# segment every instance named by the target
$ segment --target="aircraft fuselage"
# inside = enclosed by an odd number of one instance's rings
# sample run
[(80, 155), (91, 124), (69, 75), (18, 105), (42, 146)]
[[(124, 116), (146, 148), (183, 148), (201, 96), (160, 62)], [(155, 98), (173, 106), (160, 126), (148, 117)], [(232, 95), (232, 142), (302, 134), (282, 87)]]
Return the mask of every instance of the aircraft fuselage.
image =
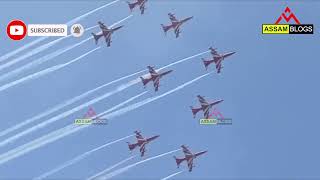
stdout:
[(154, 136), (150, 138), (139, 139), (137, 143), (139, 147), (143, 145), (144, 144), (146, 144), (154, 140), (159, 137), (159, 135), (155, 135), (157, 136)]
[(176, 21), (172, 22), (171, 27), (172, 28), (176, 30), (177, 31), (180, 27), (180, 26), (186, 22), (187, 21), (193, 18), (194, 17), (189, 17), (187, 18), (186, 18), (180, 21)]
[(172, 72), (172, 70), (168, 70), (170, 71), (163, 72), (163, 73), (151, 74), (151, 77), (149, 79), (153, 81), (154, 81), (158, 78), (160, 78)]
[(226, 58), (234, 54), (236, 52), (228, 52), (230, 53), (226, 53), (221, 55), (216, 55), (214, 56), (214, 60), (215, 62), (224, 60)]

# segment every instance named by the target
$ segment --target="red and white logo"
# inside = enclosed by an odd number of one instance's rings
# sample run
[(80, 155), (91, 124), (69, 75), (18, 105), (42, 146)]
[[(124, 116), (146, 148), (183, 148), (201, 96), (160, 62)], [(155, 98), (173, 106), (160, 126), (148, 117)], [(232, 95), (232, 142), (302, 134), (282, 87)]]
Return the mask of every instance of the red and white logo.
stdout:
[(292, 13), (290, 8), (288, 7), (286, 7), (285, 11), (281, 14), (275, 23), (275, 24), (279, 24), (283, 19), (287, 22), (288, 22), (292, 19), (294, 20), (296, 24), (301, 24), (297, 17), (293, 14), (295, 13)]
[(26, 35), (27, 31), (27, 28), (24, 22), (20, 20), (14, 20), (10, 22), (7, 26), (7, 33), (8, 37), (12, 39), (13, 40), (19, 40), (23, 39)]

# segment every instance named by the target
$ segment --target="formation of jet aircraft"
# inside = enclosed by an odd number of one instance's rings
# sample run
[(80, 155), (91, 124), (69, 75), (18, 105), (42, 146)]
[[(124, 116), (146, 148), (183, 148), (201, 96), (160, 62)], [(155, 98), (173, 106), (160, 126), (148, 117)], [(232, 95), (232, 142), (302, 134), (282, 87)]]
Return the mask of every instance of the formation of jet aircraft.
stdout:
[[(132, 151), (136, 148), (139, 147), (140, 155), (142, 158), (145, 154), (146, 150), (145, 146), (152, 141), (161, 136), (157, 135), (147, 138), (145, 138), (142, 136), (140, 131), (134, 131), (137, 142), (133, 144), (132, 144), (128, 142), (127, 143), (130, 151)], [(195, 153), (191, 153), (187, 146), (183, 145), (181, 147), (185, 156), (184, 158), (178, 158), (175, 156), (174, 156), (177, 166), (180, 167), (180, 164), (184, 161), (186, 161), (189, 169), (189, 172), (191, 172), (194, 166), (193, 164), (193, 160), (197, 158), (199, 156), (207, 152), (208, 151), (203, 151)]]
[(170, 70), (160, 73), (155, 70), (154, 71), (154, 67), (148, 66), (147, 67), (149, 71), (150, 76), (149, 78), (145, 78), (141, 77), (139, 78), (141, 79), (144, 86), (145, 88), (147, 84), (151, 81), (153, 81), (153, 86), (154, 84), (155, 91), (158, 91), (160, 85), (159, 82), (160, 84), (160, 79), (164, 76), (172, 72), (172, 70)]
[(215, 49), (211, 47), (208, 49), (211, 51), (212, 59), (208, 60), (204, 59), (202, 59), (205, 67), (207, 71), (209, 65), (212, 63), (215, 63), (216, 67), (217, 73), (220, 73), (222, 68), (223, 68), (222, 63), (223, 60), (228, 57), (236, 53), (234, 52), (230, 52), (222, 54), (220, 54), (216, 51), (216, 47)]
[[(177, 19), (173, 13), (168, 13), (169, 18), (171, 22), (171, 25), (165, 25), (161, 24), (162, 27), (165, 33), (165, 34), (171, 29), (173, 29), (176, 36), (176, 38), (178, 38), (181, 32), (180, 28), (182, 24), (183, 24), (193, 18), (193, 16), (180, 20)], [(109, 29), (105, 24), (99, 21), (98, 23), (100, 28), (102, 31), (102, 33), (98, 34), (91, 33), (93, 36), (95, 40), (96, 45), (97, 44), (99, 39), (103, 36), (105, 39), (108, 47), (111, 46), (111, 34), (124, 26), (121, 26), (114, 28)], [(136, 1), (132, 2), (127, 1), (127, 3), (131, 12), (137, 7), (139, 7), (141, 14), (144, 14), (146, 8), (145, 6), (148, 0), (134, 0)]]
[(204, 115), (205, 120), (206, 119), (209, 119), (209, 113), (212, 107), (222, 102), (223, 102), (223, 100), (213, 101), (215, 102), (210, 102), (206, 101), (204, 97), (199, 95), (197, 96), (200, 103), (201, 107), (197, 108), (192, 108), (194, 107), (190, 106), (193, 114), (194, 119), (196, 115), (199, 111), (203, 111)]
[(97, 44), (99, 39), (102, 37), (104, 37), (108, 47), (112, 46), (111, 45), (112, 40), (111, 39), (111, 35), (116, 31), (123, 27), (124, 26), (119, 26), (115, 28), (110, 28), (110, 29), (103, 23), (99, 21), (98, 23), (100, 28), (102, 32), (100, 34), (96, 34), (92, 33), (93, 36), (95, 40), (96, 45)]
[(193, 167), (196, 167), (193, 164), (193, 160), (197, 158), (199, 156), (207, 152), (208, 151), (203, 151), (195, 153), (191, 153), (191, 151), (184, 145), (181, 146), (181, 147), (185, 156), (184, 158), (178, 158), (175, 156), (174, 156), (176, 163), (179, 169), (181, 163), (186, 160), (189, 171), (190, 172), (192, 171)]
[(136, 1), (132, 3), (128, 2), (127, 2), (131, 12), (132, 11), (133, 11), (134, 8), (138, 6), (141, 12), (141, 14), (144, 14), (144, 12), (146, 8), (145, 7), (145, 3), (149, 0), (136, 0)]
[[(156, 92), (159, 90), (160, 83), (160, 79), (164, 76), (172, 72), (172, 69), (164, 72), (158, 72), (151, 66), (147, 66), (149, 73), (149, 77), (140, 77), (144, 87), (150, 82), (152, 81)], [(146, 150), (146, 145), (159, 137), (159, 135), (153, 136), (148, 138), (144, 138), (139, 131), (135, 131), (137, 142), (132, 144), (128, 142), (128, 147), (131, 152), (138, 147), (142, 158), (145, 154)], [(214, 48), (210, 47), (210, 51), (213, 58), (208, 60), (202, 59), (206, 69), (206, 71), (211, 63), (215, 63), (216, 67), (217, 73), (220, 73), (222, 68), (222, 62), (225, 58), (231, 56), (236, 52), (231, 52), (223, 54), (219, 54)], [(191, 107), (192, 112), (195, 119), (197, 112), (203, 111), (203, 115), (205, 119), (209, 119), (209, 114), (212, 107), (224, 101), (222, 100), (208, 102), (203, 96), (197, 95), (198, 99), (200, 103), (201, 107), (195, 108)], [(194, 167), (193, 161), (199, 156), (207, 152), (208, 151), (203, 151), (195, 153), (191, 153), (191, 152), (184, 144), (181, 147), (185, 156), (184, 158), (178, 158), (174, 156), (178, 168), (182, 162), (186, 161), (188, 167), (190, 173)], [(98, 22), (100, 29), (103, 31), (99, 34), (92, 33), (96, 44), (101, 37), (104, 37), (108, 47), (111, 45), (111, 35), (116, 31), (124, 26), (120, 26), (115, 28), (109, 28), (101, 22)], [(168, 13), (172, 25), (161, 25), (165, 33), (171, 29), (173, 29), (177, 39), (181, 31), (180, 29), (181, 25), (193, 18), (192, 16), (179, 21), (172, 13)], [(142, 15), (144, 13), (146, 0), (138, 0), (132, 3), (127, 2), (131, 11), (136, 7), (139, 6)], [(93, 117), (96, 115), (92, 109), (87, 113), (86, 117)]]
[(131, 144), (128, 142), (127, 141), (128, 145), (130, 151), (134, 150), (136, 147), (140, 147), (141, 158), (142, 157), (143, 157), (146, 151), (145, 147), (146, 145), (147, 144), (159, 137), (159, 135), (153, 136), (149, 138), (144, 138), (141, 134), (141, 132), (137, 131), (135, 131), (136, 136), (135, 136), (137, 140), (137, 143)]
[[(234, 54), (236, 52), (230, 52), (222, 54), (217, 53), (216, 48), (209, 47), (209, 49), (213, 59), (206, 59), (202, 58), (204, 65), (207, 71), (210, 64), (214, 63), (218, 74), (221, 72), (222, 67), (222, 61), (226, 58)], [(172, 70), (161, 72), (156, 71), (153, 66), (147, 66), (149, 73), (149, 77), (140, 77), (144, 87), (150, 82), (152, 81), (156, 92), (159, 90), (160, 83), (160, 79), (164, 76), (172, 72)], [(161, 24), (161, 26), (165, 34), (172, 29), (174, 32), (176, 38), (178, 38), (181, 32), (181, 26), (186, 22), (192, 19), (193, 16), (188, 17), (181, 20), (178, 20), (173, 13), (168, 13), (171, 24), (167, 25)], [(139, 147), (141, 157), (145, 156), (146, 149), (146, 145), (159, 137), (159, 135), (153, 136), (148, 138), (144, 138), (139, 131), (135, 131), (135, 135), (137, 142), (132, 144), (127, 141), (130, 152)], [(206, 153), (208, 151), (201, 151), (196, 153), (192, 153), (187, 146), (183, 145), (181, 147), (184, 154), (184, 158), (178, 158), (174, 156), (178, 168), (182, 162), (186, 161), (188, 168), (189, 172), (191, 172), (194, 166), (193, 161), (199, 156)], [(199, 95), (197, 96), (201, 106), (197, 108), (191, 107), (192, 112), (194, 119), (199, 111), (203, 111), (203, 115), (205, 119), (209, 119), (209, 114), (212, 107), (224, 101), (221, 100), (209, 102), (202, 96)], [(101, 33), (97, 34), (92, 33), (96, 44), (101, 37), (104, 37), (108, 47), (111, 46), (111, 35), (116, 31), (124, 26), (120, 26), (113, 28), (109, 28), (103, 23), (99, 21), (98, 23), (100, 28), (102, 31)], [(137, 7), (139, 8), (141, 14), (144, 14), (146, 8), (145, 6), (148, 0), (134, 0), (134, 2), (127, 2), (128, 5), (131, 12)], [(94, 111), (90, 109), (85, 117), (91, 118), (96, 116)]]
[(181, 25), (193, 18), (193, 16), (186, 18), (182, 20), (178, 20), (175, 16), (174, 14), (170, 13), (168, 13), (169, 18), (171, 22), (171, 25), (165, 25), (161, 24), (162, 27), (164, 32), (165, 32), (165, 34), (171, 29), (173, 29), (176, 36), (176, 38), (178, 38), (180, 33), (181, 33), (180, 26), (181, 28)]

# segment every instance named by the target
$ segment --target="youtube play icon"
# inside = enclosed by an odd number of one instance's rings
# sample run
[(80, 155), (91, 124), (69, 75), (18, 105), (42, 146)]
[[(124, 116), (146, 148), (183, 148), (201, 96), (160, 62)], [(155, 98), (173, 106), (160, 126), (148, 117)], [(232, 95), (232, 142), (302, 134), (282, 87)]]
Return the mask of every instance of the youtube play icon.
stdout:
[(20, 20), (14, 20), (10, 22), (7, 26), (7, 33), (8, 37), (12, 39), (13, 40), (19, 40), (23, 39), (26, 35), (27, 31), (27, 28), (24, 22)]

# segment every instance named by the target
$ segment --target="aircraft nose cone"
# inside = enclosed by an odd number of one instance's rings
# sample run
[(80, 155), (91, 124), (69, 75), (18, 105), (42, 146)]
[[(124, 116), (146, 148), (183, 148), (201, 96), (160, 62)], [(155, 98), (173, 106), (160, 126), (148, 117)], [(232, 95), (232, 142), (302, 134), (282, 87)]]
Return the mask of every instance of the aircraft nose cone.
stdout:
[(230, 54), (229, 52), (227, 56), (230, 56), (236, 53), (237, 52), (230, 52)]
[(224, 100), (218, 100), (213, 103), (216, 105), (222, 103)]

